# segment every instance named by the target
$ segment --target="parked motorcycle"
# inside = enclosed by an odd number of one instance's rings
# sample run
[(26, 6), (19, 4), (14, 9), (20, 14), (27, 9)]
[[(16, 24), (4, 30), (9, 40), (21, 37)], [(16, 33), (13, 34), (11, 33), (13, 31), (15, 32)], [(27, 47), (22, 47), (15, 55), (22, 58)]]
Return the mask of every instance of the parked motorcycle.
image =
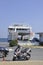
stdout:
[(0, 47), (0, 58), (2, 58), (4, 54), (5, 58), (8, 54), (9, 50), (8, 49), (4, 47)]
[(31, 56), (31, 49), (29, 48), (22, 48), (21, 52), (14, 52), (13, 61), (18, 60), (29, 60)]

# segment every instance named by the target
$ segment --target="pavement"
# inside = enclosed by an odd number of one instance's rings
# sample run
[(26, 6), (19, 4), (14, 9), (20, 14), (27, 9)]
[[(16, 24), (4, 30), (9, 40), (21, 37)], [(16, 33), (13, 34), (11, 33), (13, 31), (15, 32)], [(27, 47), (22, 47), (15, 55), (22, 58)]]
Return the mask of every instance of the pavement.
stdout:
[(0, 65), (43, 65), (43, 61), (17, 61), (19, 62), (15, 61), (9, 61), (11, 62), (6, 61), (2, 61), (4, 62), (0, 62)]
[[(31, 48), (32, 52), (31, 52), (31, 58), (30, 58), (30, 61), (37, 60), (38, 61), (39, 60), (39, 61), (43, 61), (43, 48)], [(6, 58), (5, 58), (6, 61), (12, 61), (13, 58), (13, 55), (14, 55), (14, 50), (13, 51), (11, 50), (11, 51), (10, 50)], [(0, 61), (2, 61), (4, 59), (0, 58)], [(13, 48), (14, 49), (14, 48)]]
[[(31, 49), (32, 50), (31, 55), (30, 61), (36, 60), (43, 61), (43, 47), (41, 46), (29, 46)], [(9, 43), (5, 42), (7, 43), (0, 43), (0, 46), (7, 47), (9, 50), (9, 52), (6, 58), (5, 59), (7, 61), (12, 61), (14, 51), (15, 47), (9, 47)], [(4, 60), (1, 58), (0, 57), (0, 61)]]
[(7, 47), (9, 49), (9, 53), (5, 59), (7, 61), (3, 61), (3, 58), (0, 58), (0, 65), (43, 65), (43, 46), (27, 46), (31, 48), (32, 52), (31, 51), (31, 56), (30, 60), (24, 61), (12, 61), (14, 51), (14, 47), (12, 48), (13, 47), (9, 47), (9, 43), (5, 42), (5, 43), (0, 42), (0, 46), (5, 47)]

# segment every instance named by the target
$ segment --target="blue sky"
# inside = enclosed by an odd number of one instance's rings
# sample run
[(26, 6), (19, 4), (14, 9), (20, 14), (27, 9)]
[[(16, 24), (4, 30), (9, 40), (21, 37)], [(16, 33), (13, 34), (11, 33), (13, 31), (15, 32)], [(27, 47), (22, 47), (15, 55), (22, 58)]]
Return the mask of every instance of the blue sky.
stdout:
[(7, 37), (8, 35), (8, 26), (11, 25), (18, 24), (31, 25), (34, 32), (43, 32), (43, 0), (0, 0), (0, 37), (2, 38), (3, 37)]

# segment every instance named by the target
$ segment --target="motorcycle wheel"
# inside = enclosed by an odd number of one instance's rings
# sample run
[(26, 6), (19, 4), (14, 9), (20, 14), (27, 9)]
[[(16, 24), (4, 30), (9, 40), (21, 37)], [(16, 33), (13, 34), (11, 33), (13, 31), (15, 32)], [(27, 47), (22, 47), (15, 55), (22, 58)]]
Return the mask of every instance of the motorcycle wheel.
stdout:
[(29, 57), (26, 57), (26, 60), (29, 60), (31, 56), (30, 54)]
[(13, 61), (17, 60), (15, 59), (17, 58), (13, 57)]

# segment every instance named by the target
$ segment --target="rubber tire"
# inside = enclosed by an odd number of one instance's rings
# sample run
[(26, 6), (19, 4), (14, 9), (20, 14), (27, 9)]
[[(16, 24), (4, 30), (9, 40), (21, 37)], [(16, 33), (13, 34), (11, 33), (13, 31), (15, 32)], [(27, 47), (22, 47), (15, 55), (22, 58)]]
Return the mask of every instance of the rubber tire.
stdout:
[(31, 56), (31, 54), (28, 59), (26, 56), (26, 60), (29, 60)]
[(17, 60), (15, 59), (17, 58), (13, 57), (13, 61)]

